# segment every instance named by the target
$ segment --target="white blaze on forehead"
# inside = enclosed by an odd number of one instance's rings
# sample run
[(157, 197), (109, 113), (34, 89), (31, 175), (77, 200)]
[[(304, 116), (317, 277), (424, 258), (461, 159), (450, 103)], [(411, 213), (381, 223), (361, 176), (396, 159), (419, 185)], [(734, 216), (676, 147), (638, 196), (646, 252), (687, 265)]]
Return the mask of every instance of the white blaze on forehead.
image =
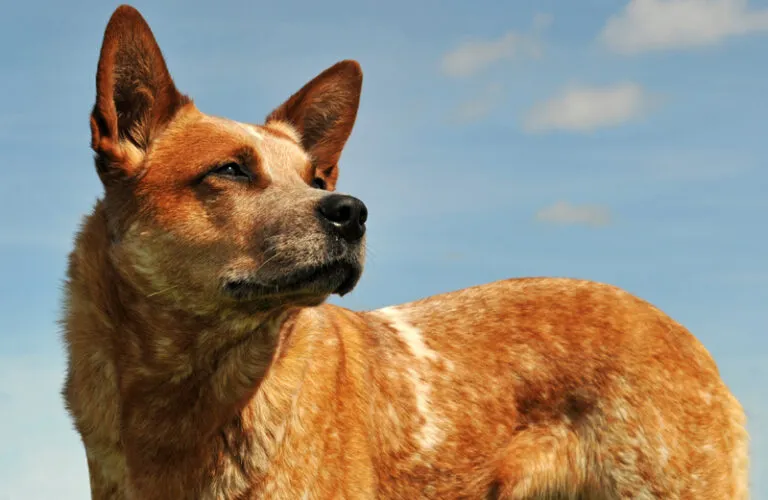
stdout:
[(238, 122), (234, 122), (248, 134), (260, 141), (264, 139), (264, 137), (254, 126)]
[[(250, 136), (254, 138), (259, 142), (264, 141), (264, 137), (254, 126), (247, 124), (239, 122), (233, 122)], [(265, 162), (262, 167), (268, 175), (272, 176), (272, 171), (268, 162)]]
[(220, 117), (208, 115), (203, 115), (203, 120), (215, 125), (220, 128), (225, 129), (233, 133), (239, 133), (237, 134), (245, 133), (250, 136), (261, 140), (263, 139), (263, 135), (257, 131), (255, 127), (247, 124)]
[(279, 177), (294, 176), (297, 170), (308, 161), (307, 153), (294, 141), (290, 137), (296, 136), (295, 131), (287, 125), (274, 124), (270, 126), (284, 133), (289, 137), (283, 137), (278, 134), (271, 134), (261, 129), (257, 126), (209, 115), (205, 115), (203, 119), (228, 132), (253, 139), (258, 148), (262, 162), (262, 167), (267, 175), (274, 179)]
[(416, 365), (419, 369), (412, 367), (407, 368), (408, 377), (413, 385), (417, 412), (425, 419), (415, 438), (423, 450), (432, 450), (444, 440), (444, 432), (438, 423), (441, 419), (431, 406), (431, 400), (432, 386), (429, 381), (431, 377), (429, 373), (431, 369), (430, 362), (438, 362), (440, 358), (439, 354), (427, 346), (424, 342), (421, 330), (407, 322), (403, 313), (394, 307), (389, 307), (375, 311), (386, 320), (408, 347), (418, 362)]
[(234, 133), (240, 134), (244, 133), (248, 136), (260, 141), (264, 141), (264, 135), (255, 127), (248, 124), (214, 116), (206, 115), (205, 114), (204, 119), (211, 123), (215, 124), (217, 126), (228, 130)]

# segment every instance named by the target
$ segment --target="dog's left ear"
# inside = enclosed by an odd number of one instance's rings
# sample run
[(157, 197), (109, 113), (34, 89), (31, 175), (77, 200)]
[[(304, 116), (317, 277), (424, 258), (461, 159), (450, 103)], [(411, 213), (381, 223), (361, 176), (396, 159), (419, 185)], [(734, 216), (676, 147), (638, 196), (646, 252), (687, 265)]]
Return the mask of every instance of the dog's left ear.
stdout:
[(359, 105), (363, 75), (359, 64), (352, 60), (345, 60), (334, 65), (324, 71), (308, 83), (268, 116), (266, 122), (278, 120), (288, 122), (300, 133), (302, 146), (312, 156), (316, 172), (315, 177), (323, 180), (327, 190), (335, 190), (338, 174), (338, 163), (342, 150), (350, 135), (354, 125)]

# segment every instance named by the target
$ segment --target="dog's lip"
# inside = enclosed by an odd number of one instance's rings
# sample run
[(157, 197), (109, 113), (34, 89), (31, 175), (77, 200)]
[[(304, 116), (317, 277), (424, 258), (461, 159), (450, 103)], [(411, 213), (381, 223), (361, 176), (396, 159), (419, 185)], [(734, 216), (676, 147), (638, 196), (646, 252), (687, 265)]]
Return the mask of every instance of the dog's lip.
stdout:
[(338, 286), (334, 292), (340, 296), (343, 296), (353, 290), (357, 283), (361, 275), (362, 271), (361, 266), (357, 265), (350, 265), (347, 271), (345, 280)]
[(227, 280), (224, 285), (225, 290), (236, 297), (284, 295), (299, 294), (313, 294), (324, 295), (335, 293), (342, 295), (349, 293), (355, 286), (362, 272), (361, 266), (357, 263), (344, 260), (337, 260), (313, 266), (307, 266), (294, 271), (276, 280), (264, 281), (248, 277), (244, 278)]

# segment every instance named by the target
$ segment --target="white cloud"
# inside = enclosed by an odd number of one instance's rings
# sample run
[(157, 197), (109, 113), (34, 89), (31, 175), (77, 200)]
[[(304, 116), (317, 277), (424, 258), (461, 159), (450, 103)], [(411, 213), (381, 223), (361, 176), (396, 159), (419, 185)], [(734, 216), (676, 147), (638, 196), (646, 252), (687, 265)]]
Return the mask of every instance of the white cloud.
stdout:
[(453, 77), (467, 77), (478, 73), (496, 63), (513, 59), (517, 57), (540, 57), (542, 50), (541, 44), (538, 38), (538, 34), (551, 25), (553, 18), (551, 14), (537, 13), (534, 17), (532, 23), (532, 34), (520, 34), (510, 31), (498, 38), (489, 40), (468, 39), (444, 55), (441, 62), (441, 69), (445, 75)]
[(747, 0), (631, 0), (623, 12), (610, 18), (600, 35), (600, 40), (612, 50), (620, 53), (631, 54), (655, 50), (680, 49), (717, 44), (731, 36), (768, 31), (768, 9), (749, 10)]
[(654, 103), (654, 99), (639, 85), (634, 83), (622, 83), (617, 85), (602, 87), (575, 87), (567, 88), (560, 94), (547, 101), (534, 105), (525, 117), (523, 125), (527, 132), (543, 132), (553, 130), (562, 130), (578, 132), (587, 132), (600, 128), (616, 126), (639, 117)]
[(463, 102), (457, 109), (455, 113), (455, 120), (460, 123), (468, 123), (477, 121), (489, 115), (495, 107), (499, 105), (503, 99), (503, 89), (500, 83), (493, 83), (484, 88), (482, 93), (474, 98)]
[(453, 77), (465, 77), (473, 75), (500, 61), (510, 60), (519, 56), (537, 57), (541, 50), (538, 42), (527, 36), (510, 32), (495, 40), (468, 40), (443, 56), (441, 67), (444, 74)]
[(596, 205), (575, 205), (565, 201), (559, 201), (552, 205), (537, 212), (535, 217), (537, 221), (555, 224), (574, 225), (603, 226), (608, 225), (612, 219), (610, 212), (608, 208)]

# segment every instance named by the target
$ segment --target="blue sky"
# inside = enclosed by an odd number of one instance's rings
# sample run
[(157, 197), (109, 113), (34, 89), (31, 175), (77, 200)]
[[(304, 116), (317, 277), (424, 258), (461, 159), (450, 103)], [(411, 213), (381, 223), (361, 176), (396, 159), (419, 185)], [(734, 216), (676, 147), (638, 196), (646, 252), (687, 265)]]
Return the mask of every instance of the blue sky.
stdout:
[[(368, 309), (502, 278), (535, 275), (573, 276), (614, 283), (656, 304), (693, 331), (716, 358), (723, 376), (747, 409), (752, 437), (753, 498), (768, 498), (768, 252), (768, 141), (764, 141), (768, 111), (768, 1), (725, 0), (437, 1), (323, 1), (136, 2), (155, 32), (179, 88), (192, 96), (203, 111), (255, 123), (313, 76), (339, 59), (358, 58), (366, 75), (358, 123), (342, 160), (339, 189), (359, 196), (369, 205), (369, 255), (366, 273), (355, 293), (334, 302), (351, 308)], [(83, 451), (57, 396), (65, 366), (56, 323), (66, 256), (79, 221), (101, 192), (89, 151), (88, 115), (93, 102), (95, 68), (104, 28), (116, 2), (9, 2), (0, 18), (0, 160), (4, 172), (0, 196), (0, 498), (87, 498), (87, 475)]]

